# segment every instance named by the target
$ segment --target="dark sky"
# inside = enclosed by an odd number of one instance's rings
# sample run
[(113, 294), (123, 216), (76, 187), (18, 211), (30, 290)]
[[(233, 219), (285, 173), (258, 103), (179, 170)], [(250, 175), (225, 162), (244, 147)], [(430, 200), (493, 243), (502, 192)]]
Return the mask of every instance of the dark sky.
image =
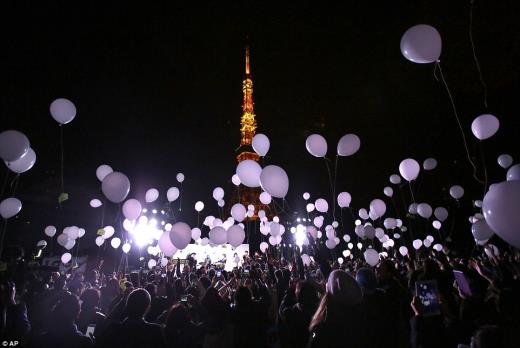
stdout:
[[(228, 198), (233, 188), (229, 180), (235, 169), (235, 150), (239, 143), (244, 46), (246, 34), (251, 42), (255, 108), (260, 131), (270, 136), (271, 148), (266, 162), (286, 168), (291, 181), (288, 201), (293, 211), (305, 211), (301, 194), (308, 190), (314, 198), (331, 196), (324, 161), (311, 157), (305, 149), (305, 136), (318, 131), (329, 140), (329, 158), (334, 158), (337, 140), (345, 133), (358, 133), (363, 144), (357, 155), (339, 160), (337, 189), (352, 192), (354, 210), (367, 206), (372, 198), (383, 197), (382, 190), (402, 159), (412, 156), (422, 162), (427, 156), (439, 159), (438, 170), (424, 174), (416, 193), (417, 201), (454, 206), (445, 189), (456, 182), (467, 189), (457, 221), (463, 239), (470, 235), (467, 219), (472, 200), (482, 198), (482, 188), (472, 181), (459, 133), (447, 95), (441, 83), (435, 80), (433, 65), (416, 65), (404, 59), (398, 47), (402, 33), (413, 24), (428, 23), (438, 28), (443, 40), (441, 63), (468, 138), (471, 152), (481, 167), (481, 152), (485, 157), (491, 182), (502, 181), (505, 174), (496, 164), (496, 156), (506, 151), (518, 160), (520, 25), (516, 1), (476, 1), (474, 10), (474, 35), (477, 53), (488, 88), (488, 109), (483, 106), (483, 91), (472, 55), (468, 32), (470, 1), (347, 1), (331, 4), (303, 1), (138, 2), (135, 6), (128, 3), (51, 1), (3, 5), (2, 64), (1, 129), (20, 129), (29, 137), (38, 157), (35, 167), (21, 177), (16, 190), (25, 205), (18, 219), (9, 225), (9, 241), (32, 243), (42, 238), (45, 225), (54, 224), (60, 229), (70, 224), (87, 227), (88, 243), (92, 244), (101, 211), (89, 208), (89, 200), (101, 196), (94, 169), (103, 162), (128, 175), (132, 183), (131, 195), (143, 200), (145, 190), (157, 186), (165, 201), (165, 189), (176, 184), (175, 173), (185, 172), (182, 220), (195, 223), (193, 204), (197, 199), (206, 202), (208, 213), (217, 213), (211, 191), (216, 186), (224, 186)], [(49, 103), (60, 96), (71, 99), (79, 109), (76, 119), (65, 127), (65, 187), (71, 199), (57, 209), (59, 189), (59, 128), (48, 112)], [(497, 114), (502, 125), (496, 136), (479, 145), (469, 131), (472, 118), (486, 112)]]

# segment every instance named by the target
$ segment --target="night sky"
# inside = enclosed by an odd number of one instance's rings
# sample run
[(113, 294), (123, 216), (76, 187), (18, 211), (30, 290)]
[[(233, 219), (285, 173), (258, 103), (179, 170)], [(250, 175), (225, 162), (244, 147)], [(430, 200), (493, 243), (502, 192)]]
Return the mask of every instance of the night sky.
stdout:
[[(100, 210), (90, 209), (89, 200), (102, 197), (94, 170), (103, 163), (128, 175), (133, 185), (129, 196), (143, 200), (146, 189), (156, 187), (161, 193), (160, 202), (164, 202), (166, 189), (177, 184), (175, 174), (182, 171), (187, 177), (183, 185), (183, 210), (177, 217), (193, 225), (197, 219), (192, 206), (197, 199), (206, 202), (205, 214), (217, 214), (216, 203), (210, 195), (214, 187), (223, 186), (229, 199), (234, 187), (229, 180), (235, 171), (241, 111), (241, 83), (244, 72), (244, 44), (249, 36), (258, 131), (270, 136), (271, 148), (265, 163), (281, 165), (289, 173), (290, 187), (285, 208), (303, 213), (305, 208), (302, 192), (331, 200), (325, 162), (306, 153), (305, 138), (314, 132), (325, 136), (329, 145), (328, 157), (334, 159), (337, 140), (345, 133), (356, 133), (361, 139), (361, 149), (356, 155), (338, 160), (337, 192), (347, 190), (353, 195), (352, 206), (356, 212), (375, 198), (385, 198), (381, 191), (403, 158), (412, 157), (421, 162), (429, 156), (439, 160), (438, 169), (422, 174), (415, 185), (417, 202), (456, 207), (446, 190), (455, 183), (467, 188), (458, 213), (453, 236), (461, 243), (472, 242), (468, 217), (472, 211), (472, 200), (482, 199), (483, 187), (473, 180), (446, 91), (434, 75), (434, 64), (416, 65), (403, 58), (398, 47), (402, 33), (412, 25), (426, 23), (438, 28), (443, 40), (441, 63), (468, 138), (470, 151), (481, 169), (483, 153), (491, 183), (505, 180), (505, 173), (496, 163), (497, 155), (508, 152), (518, 161), (519, 105), (520, 12), (515, 1), (475, 1), (473, 36), (484, 79), (488, 88), (488, 109), (484, 105), (483, 92), (469, 42), (470, 1), (349, 1), (326, 4), (305, 1), (289, 2), (141, 2), (134, 6), (128, 3), (49, 1), (3, 5), (1, 123), (1, 130), (16, 129), (26, 133), (38, 157), (35, 167), (21, 176), (15, 192), (25, 205), (17, 219), (9, 222), (7, 240), (29, 246), (44, 237), (43, 228), (51, 223), (59, 229), (73, 224), (87, 229), (86, 245), (91, 247), (100, 221)], [(48, 112), (51, 101), (61, 96), (73, 101), (79, 111), (75, 119), (64, 127), (65, 157), (65, 190), (71, 198), (59, 208), (59, 128)], [(502, 125), (496, 136), (479, 144), (469, 131), (472, 119), (485, 112), (497, 115)], [(407, 185), (394, 198), (402, 216), (402, 199), (410, 199)], [(105, 225), (115, 218), (116, 206), (108, 207)], [(15, 185), (7, 187), (4, 198), (15, 189)], [(394, 206), (386, 199), (391, 214)]]

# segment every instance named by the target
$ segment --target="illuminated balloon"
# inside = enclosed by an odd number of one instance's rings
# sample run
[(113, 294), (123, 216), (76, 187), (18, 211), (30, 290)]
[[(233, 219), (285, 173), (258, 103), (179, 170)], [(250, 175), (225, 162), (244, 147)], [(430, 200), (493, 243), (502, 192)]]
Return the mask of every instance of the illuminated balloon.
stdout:
[(197, 241), (201, 236), (201, 229), (197, 227), (193, 228), (192, 228), (191, 232), (191, 236), (193, 240)]
[(101, 183), (105, 177), (109, 174), (113, 172), (113, 170), (111, 166), (104, 164), (102, 165), (100, 165), (96, 170), (96, 176)]
[(337, 145), (337, 154), (340, 156), (350, 156), (354, 154), (359, 150), (360, 146), (360, 139), (357, 135), (353, 134), (347, 134), (343, 136), (342, 136), (339, 141)]
[(328, 210), (328, 203), (325, 199), (321, 198), (320, 198), (316, 200), (314, 205), (315, 207), (318, 212), (326, 213)]
[(281, 228), (280, 224), (276, 222), (272, 222), (270, 225), (270, 234), (275, 237), (277, 237), (281, 232)]
[(511, 245), (520, 249), (520, 216), (519, 212), (520, 202), (520, 180), (497, 183), (493, 190), (488, 191), (483, 200), (483, 211), (486, 222), (497, 235)]
[(333, 249), (336, 247), (336, 243), (335, 240), (331, 239), (328, 239), (325, 243), (327, 248), (332, 250)]
[(106, 226), (102, 229), (104, 230), (104, 234), (102, 236), (103, 239), (107, 239), (113, 236), (115, 232), (115, 229), (111, 226)]
[(516, 181), (520, 180), (520, 164), (516, 164), (512, 166), (511, 166), (507, 172), (507, 181)]
[(260, 202), (267, 205), (271, 203), (272, 199), (272, 198), (270, 194), (266, 192), (262, 192), (259, 197)]
[(43, 240), (41, 240), (37, 242), (37, 247), (41, 249), (44, 249), (47, 245), (47, 241)]
[(394, 174), (390, 176), (389, 180), (391, 183), (396, 185), (401, 183), (401, 177), (399, 175), (395, 174)]
[(212, 195), (215, 200), (218, 201), (223, 199), (224, 195), (224, 190), (220, 187), (216, 187), (213, 191)]
[(177, 173), (176, 178), (176, 180), (180, 183), (182, 183), (185, 179), (185, 175), (182, 173)]
[(243, 160), (237, 165), (236, 172), (242, 184), (249, 187), (260, 187), (260, 176), (262, 169), (256, 161), (252, 160)]
[(433, 248), (435, 250), (438, 252), (442, 251), (443, 247), (441, 244), (438, 243), (434, 245)]
[(373, 239), (375, 236), (375, 232), (376, 234), (375, 228), (371, 225), (365, 225), (364, 228), (364, 234), (365, 238)]
[(457, 200), (461, 198), (464, 194), (464, 190), (461, 186), (457, 185), (455, 185), (450, 187), (449, 192), (452, 197)]
[(101, 206), (102, 204), (102, 202), (98, 199), (92, 199), (89, 204), (93, 208), (97, 208)]
[(317, 239), (317, 236), (318, 232), (316, 228), (317, 227), (311, 226), (307, 226), (306, 228), (306, 232), (311, 235), (313, 239)]
[(21, 158), (29, 151), (30, 145), (29, 139), (21, 132), (14, 130), (8, 130), (0, 133), (0, 157), (6, 162), (13, 162)]
[(115, 237), (111, 239), (111, 246), (115, 249), (116, 249), (120, 246), (121, 242), (120, 238)]
[(428, 158), (424, 160), (423, 165), (423, 169), (428, 171), (431, 170), (435, 169), (437, 166), (437, 160), (434, 158)]
[(365, 238), (365, 234), (364, 232), (365, 226), (361, 225), (357, 225), (354, 230), (355, 234), (359, 237), (361, 238)]
[(306, 254), (302, 254), (301, 257), (302, 261), (304, 265), (305, 266), (309, 266), (311, 261), (310, 257)]
[(401, 175), (404, 179), (408, 181), (412, 181), (416, 179), (418, 176), (420, 169), (420, 167), (417, 161), (413, 159), (409, 158), (402, 161), (399, 166), (399, 171)]
[(240, 179), (237, 174), (233, 174), (231, 180), (232, 182), (235, 186), (239, 186), (241, 183)]
[(159, 237), (158, 244), (159, 248), (163, 254), (167, 257), (172, 257), (177, 251), (177, 249), (173, 244), (170, 238), (170, 233), (166, 232), (163, 232), (161, 236)]
[(420, 249), (423, 244), (423, 242), (419, 239), (415, 239), (417, 240), (414, 240), (412, 244), (415, 250), (416, 248), (416, 250)]
[(122, 250), (123, 252), (127, 254), (130, 250), (131, 248), (131, 244), (127, 243), (125, 243), (124, 245), (123, 243)]
[(365, 260), (369, 265), (373, 267), (377, 265), (379, 262), (379, 255), (377, 251), (373, 249), (367, 249), (366, 251), (365, 249), (364, 256)]
[(324, 137), (318, 134), (313, 134), (309, 136), (308, 136), (306, 140), (306, 148), (308, 152), (312, 155), (316, 157), (323, 157), (326, 155), (327, 151), (327, 143)]
[(98, 236), (97, 238), (96, 236), (95, 243), (98, 247), (102, 245), (103, 244), (105, 240), (102, 236)]
[(154, 269), (152, 268), (156, 267), (157, 263), (158, 262), (154, 259), (150, 259), (147, 264), (149, 269)]
[(102, 191), (107, 199), (114, 203), (119, 203), (123, 201), (127, 196), (130, 190), (130, 182), (128, 178), (125, 174), (118, 172), (112, 172), (105, 177), (102, 182)]
[(489, 138), (493, 136), (498, 130), (500, 124), (498, 119), (494, 115), (488, 114), (483, 114), (474, 119), (472, 123), (471, 128), (472, 132), (476, 138), (480, 140), (484, 140)]
[(441, 222), (436, 220), (432, 222), (432, 225), (435, 229), (439, 230), (442, 226)]
[(237, 203), (233, 205), (231, 209), (231, 215), (236, 221), (241, 222), (245, 219), (246, 215), (247, 212), (245, 207), (241, 204), (239, 203)]
[(399, 252), (403, 257), (407, 255), (408, 253), (408, 248), (406, 246), (402, 246), (399, 248)]
[(409, 207), (408, 212), (413, 215), (417, 214), (418, 210), (418, 204), (416, 203), (411, 203)]
[(198, 201), (196, 202), (194, 207), (197, 212), (201, 212), (204, 208), (204, 203), (202, 201)]
[(142, 208), (141, 203), (136, 199), (129, 199), (123, 204), (122, 209), (123, 215), (129, 220), (135, 220), (140, 216)]
[(508, 154), (501, 154), (497, 159), (498, 164), (503, 168), (506, 169), (511, 166), (511, 165), (513, 162), (513, 158)]
[(392, 188), (387, 186), (387, 187), (384, 188), (383, 193), (388, 197), (392, 197), (393, 195), (393, 190)]
[(239, 246), (244, 242), (245, 238), (245, 230), (238, 225), (233, 225), (228, 229), (227, 234), (227, 241), (231, 246), (235, 247), (235, 248)]
[(394, 229), (397, 225), (396, 220), (393, 218), (385, 218), (383, 224), (386, 229)]
[(405, 58), (412, 62), (421, 64), (428, 63), (432, 63), (438, 61), (442, 50), (442, 41), (439, 32), (432, 26), (425, 24), (418, 24), (408, 29), (403, 35), (401, 39), (400, 46), (401, 52)]
[(181, 250), (185, 248), (189, 243), (191, 239), (191, 228), (186, 223), (182, 222), (176, 222), (172, 227), (171, 231), (169, 232), (169, 236), (172, 243), (177, 249)]
[(481, 241), (483, 240), (487, 240), (493, 236), (494, 234), (493, 230), (489, 227), (485, 220), (479, 220), (472, 224), (471, 230), (473, 235), (473, 237), (477, 240)]
[(147, 190), (145, 194), (145, 202), (147, 203), (151, 203), (155, 201), (159, 196), (159, 191), (155, 188), (151, 188)]
[(306, 193), (303, 193), (303, 198), (304, 200), (308, 200), (310, 198), (310, 194), (308, 192), (304, 192)]
[(351, 202), (351, 197), (350, 193), (346, 192), (342, 192), (338, 194), (337, 201), (338, 205), (342, 208), (349, 207), (349, 206)]
[(268, 243), (264, 242), (260, 243), (260, 249), (262, 253), (265, 253), (268, 248)]
[(422, 217), (426, 219), (430, 218), (432, 214), (432, 208), (429, 204), (425, 203), (419, 203), (417, 207), (417, 213)]
[(259, 133), (253, 137), (252, 142), (252, 146), (254, 151), (260, 156), (265, 156), (267, 153), (270, 147), (270, 143), (269, 139), (266, 135)]
[(13, 172), (18, 174), (23, 173), (27, 171), (33, 167), (36, 161), (36, 154), (32, 148), (29, 148), (27, 152), (20, 158), (12, 162), (5, 162), (8, 168)]
[(50, 108), (50, 114), (58, 123), (62, 124), (66, 124), (70, 122), (75, 118), (77, 110), (74, 104), (70, 100), (63, 98), (58, 98), (51, 103)]
[(363, 220), (367, 220), (369, 217), (369, 215), (366, 209), (365, 208), (361, 208), (358, 213), (359, 217), (363, 219)]
[(386, 206), (385, 202), (380, 199), (375, 199), (370, 202), (370, 210), (376, 218), (382, 217), (385, 214), (386, 210)]
[(48, 225), (44, 230), (45, 235), (52, 238), (56, 233), (56, 227), (51, 225)]
[(167, 191), (167, 198), (168, 202), (172, 202), (176, 200), (179, 197), (180, 193), (179, 189), (176, 187), (170, 187)]
[(284, 198), (288, 192), (289, 186), (289, 180), (287, 174), (284, 169), (278, 166), (274, 165), (268, 165), (262, 169), (259, 179), (262, 189), (268, 193), (273, 197), (280, 198)]
[(209, 237), (210, 241), (217, 245), (224, 244), (227, 242), (227, 232), (223, 227), (219, 226), (217, 226), (210, 230), (209, 235)]
[(443, 222), (447, 219), (449, 214), (447, 209), (443, 207), (437, 207), (434, 211), (434, 215), (439, 221)]
[(63, 246), (63, 247), (69, 242), (70, 238), (67, 234), (61, 233), (63, 234), (58, 235), (57, 240), (58, 245)]
[(315, 205), (312, 203), (308, 203), (306, 206), (306, 211), (309, 213), (315, 210)]
[(0, 216), (4, 219), (8, 219), (15, 216), (16, 215), (20, 212), (22, 208), (22, 204), (20, 200), (16, 198), (12, 197), (5, 199), (1, 201), (0, 206)]
[(67, 264), (72, 259), (72, 255), (71, 254), (67, 252), (67, 253), (62, 254), (61, 258), (61, 262), (64, 264)]

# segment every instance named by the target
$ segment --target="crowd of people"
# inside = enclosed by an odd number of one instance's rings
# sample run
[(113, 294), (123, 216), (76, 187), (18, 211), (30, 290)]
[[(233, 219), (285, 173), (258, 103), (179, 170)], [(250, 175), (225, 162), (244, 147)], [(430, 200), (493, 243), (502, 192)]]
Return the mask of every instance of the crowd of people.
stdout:
[[(377, 267), (370, 267), (359, 258), (347, 259), (341, 264), (329, 260), (316, 245), (309, 253), (314, 256), (310, 264), (304, 264), (297, 248), (288, 258), (257, 254), (252, 257), (245, 256), (241, 266), (227, 272), (209, 263), (199, 265), (191, 258), (184, 264), (174, 258), (166, 267), (108, 274), (100, 267), (82, 273), (72, 272), (65, 274), (40, 270), (24, 271), (22, 266), (15, 272), (5, 272), (0, 286), (1, 328), (2, 342), (19, 342), (19, 346), (34, 347), (176, 347), (467, 347), (520, 347), (520, 304), (518, 287), (520, 272), (520, 253), (513, 248), (498, 255), (482, 253), (470, 258), (458, 258), (434, 251), (403, 257), (397, 252), (381, 259)], [(432, 291), (435, 296), (427, 302), (418, 295), (417, 284), (435, 284)], [(462, 273), (467, 283), (457, 282), (454, 271)], [(430, 305), (438, 303), (438, 311), (432, 311)]]

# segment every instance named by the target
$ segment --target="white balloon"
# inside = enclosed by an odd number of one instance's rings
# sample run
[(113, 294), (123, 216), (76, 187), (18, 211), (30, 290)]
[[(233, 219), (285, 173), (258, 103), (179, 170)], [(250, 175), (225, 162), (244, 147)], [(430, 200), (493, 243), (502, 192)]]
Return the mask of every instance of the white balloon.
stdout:
[(115, 249), (117, 249), (121, 244), (121, 239), (117, 237), (115, 237), (111, 239), (111, 246)]
[(365, 208), (361, 208), (358, 213), (359, 217), (363, 219), (363, 220), (367, 220), (369, 217), (369, 215), (366, 209)]
[(376, 219), (383, 216), (386, 212), (386, 206), (385, 202), (380, 199), (375, 199), (370, 202), (370, 210), (376, 218)]
[(253, 137), (252, 142), (252, 146), (254, 151), (260, 156), (265, 156), (267, 153), (270, 147), (270, 143), (269, 139), (266, 135), (259, 133)]
[(328, 239), (325, 243), (327, 248), (332, 250), (333, 249), (336, 247), (336, 243), (334, 239)]
[(328, 203), (325, 199), (321, 198), (320, 198), (316, 200), (314, 205), (317, 211), (324, 213), (326, 213), (328, 210)]
[(386, 229), (394, 229), (397, 225), (397, 223), (395, 219), (393, 218), (386, 218), (383, 223)]
[(305, 266), (309, 266), (311, 261), (310, 257), (306, 254), (302, 254), (301, 257), (302, 261), (304, 265)]
[(0, 133), (0, 158), (7, 162), (13, 162), (23, 157), (28, 151), (30, 147), (30, 142), (26, 135), (21, 132), (14, 130), (8, 130)]
[(111, 226), (106, 226), (102, 229), (104, 230), (104, 234), (102, 236), (103, 239), (107, 239), (113, 236), (114, 232), (115, 234), (115, 229)]
[(96, 176), (101, 183), (107, 175), (113, 172), (113, 170), (111, 166), (104, 164), (102, 165), (100, 165), (96, 170)]
[(46, 247), (47, 245), (47, 241), (43, 240), (41, 240), (37, 242), (37, 247), (42, 249)]
[(202, 201), (198, 201), (196, 202), (194, 207), (197, 212), (201, 212), (204, 208), (204, 203)]
[(277, 222), (272, 222), (270, 225), (270, 234), (273, 236), (277, 237), (281, 232), (281, 227), (279, 223)]
[(89, 204), (93, 208), (97, 208), (101, 206), (102, 204), (102, 202), (98, 199), (92, 199)]
[(303, 195), (303, 199), (306, 200), (310, 199), (310, 194), (308, 192), (304, 192)]
[(147, 190), (145, 194), (145, 202), (147, 203), (151, 203), (155, 201), (159, 196), (159, 191), (155, 188), (151, 188)]
[[(507, 181), (511, 181), (520, 180), (520, 164), (515, 164), (508, 169), (507, 174)], [(491, 190), (491, 185), (490, 188)]]
[(131, 248), (131, 244), (127, 243), (125, 243), (124, 245), (123, 243), (122, 250), (123, 252), (127, 254), (130, 250)]
[(75, 241), (74, 239), (69, 239), (65, 245), (64, 246), (65, 249), (70, 250), (74, 247), (76, 242)]
[(245, 219), (246, 215), (247, 212), (245, 207), (241, 204), (239, 203), (237, 203), (233, 205), (231, 209), (231, 215), (236, 221), (241, 222)]
[(337, 154), (340, 156), (350, 156), (354, 154), (359, 150), (360, 146), (360, 139), (357, 135), (353, 134), (347, 134), (343, 136), (342, 136), (339, 141), (337, 145)]
[(122, 211), (124, 216), (129, 220), (135, 220), (140, 216), (142, 208), (141, 203), (136, 199), (129, 199), (124, 202), (124, 203), (122, 207)]
[(432, 222), (433, 227), (438, 230), (442, 227), (442, 223), (439, 221), (436, 220)]
[(105, 240), (102, 236), (98, 236), (97, 238), (96, 236), (95, 243), (98, 247), (102, 245), (103, 244)]
[(315, 210), (315, 205), (312, 203), (308, 203), (306, 206), (306, 211), (309, 213)]
[(327, 143), (324, 137), (318, 134), (313, 134), (309, 136), (308, 136), (306, 140), (306, 148), (308, 152), (312, 155), (316, 157), (323, 157), (326, 155), (327, 151)]
[(176, 180), (180, 183), (182, 183), (185, 179), (185, 177), (183, 173), (177, 173), (176, 178)]
[(201, 229), (197, 227), (193, 227), (191, 231), (191, 236), (194, 241), (197, 241), (201, 236)]
[(177, 249), (181, 250), (185, 248), (189, 243), (191, 239), (191, 228), (186, 223), (182, 222), (176, 222), (172, 227), (171, 231), (169, 232), (169, 236), (172, 243)]
[(435, 250), (439, 252), (443, 249), (443, 246), (440, 244), (438, 243), (434, 245), (433, 248)]
[(417, 207), (417, 213), (422, 217), (426, 219), (430, 218), (432, 214), (432, 209), (430, 205), (426, 203), (419, 203)]
[(392, 197), (393, 195), (393, 189), (390, 187), (388, 186), (384, 188), (383, 193), (388, 197)]
[(376, 232), (374, 227), (370, 225), (365, 225), (364, 228), (364, 234), (366, 238), (373, 239), (375, 235)]
[(408, 254), (408, 250), (406, 246), (402, 246), (399, 248), (399, 252), (403, 257), (407, 255)]
[(401, 52), (405, 58), (412, 62), (422, 64), (435, 62), (439, 59), (442, 49), (442, 41), (439, 32), (432, 26), (425, 24), (418, 24), (408, 29), (403, 35), (401, 39), (400, 46)]
[(51, 225), (48, 225), (44, 230), (45, 235), (52, 238), (56, 233), (56, 227)]
[(205, 238), (202, 238), (200, 243), (201, 243), (202, 246), (205, 246), (209, 244), (209, 239), (207, 237), (203, 237)]
[(61, 262), (64, 264), (66, 264), (72, 259), (72, 255), (71, 254), (67, 252), (67, 253), (62, 254), (61, 258)]
[(20, 200), (16, 198), (12, 197), (10, 197), (1, 201), (0, 206), (0, 216), (4, 219), (8, 219), (15, 216), (16, 215), (20, 212), (22, 208), (22, 204)]
[(379, 227), (375, 229), (375, 236), (379, 239), (383, 238), (385, 234), (383, 229)]
[(396, 174), (392, 174), (389, 179), (389, 180), (391, 183), (396, 185), (401, 183), (401, 178), (400, 176)]
[(338, 194), (337, 201), (338, 205), (342, 208), (349, 207), (349, 206), (351, 202), (351, 197), (350, 193), (346, 192), (342, 192)]
[(36, 161), (36, 155), (35, 151), (31, 148), (29, 148), (25, 154), (20, 158), (12, 162), (5, 162), (8, 168), (13, 172), (18, 174), (23, 173), (27, 171), (33, 167)]
[(461, 198), (464, 194), (464, 190), (461, 186), (457, 185), (455, 185), (450, 187), (449, 192), (452, 197), (457, 200)]
[(485, 220), (479, 220), (472, 224), (471, 230), (474, 238), (479, 241), (486, 240), (490, 239), (494, 234), (493, 230), (489, 226)]
[(216, 187), (213, 191), (212, 195), (215, 200), (218, 201), (223, 199), (224, 195), (224, 190), (220, 187)]
[(357, 225), (359, 226), (356, 226), (354, 231), (357, 236), (361, 238), (363, 238), (365, 237), (365, 233), (364, 232), (365, 226), (361, 225)]
[(114, 203), (119, 203), (123, 201), (127, 196), (130, 190), (130, 182), (128, 178), (125, 174), (118, 172), (112, 172), (105, 177), (102, 182), (102, 191), (107, 199)]
[(423, 165), (423, 169), (428, 171), (431, 170), (435, 169), (437, 166), (437, 160), (434, 158), (428, 158), (424, 160)]
[(241, 183), (240, 179), (237, 174), (233, 174), (231, 180), (232, 182), (235, 186), (239, 186)]
[(238, 225), (233, 225), (228, 229), (227, 234), (227, 241), (231, 246), (235, 247), (235, 248), (239, 246), (244, 242), (245, 238), (245, 230)]
[(401, 175), (404, 179), (408, 181), (412, 181), (416, 179), (418, 176), (420, 169), (420, 167), (417, 161), (411, 158), (409, 158), (402, 161), (399, 166), (399, 171)]
[(434, 214), (437, 219), (442, 222), (443, 222), (447, 219), (449, 214), (447, 209), (443, 207), (438, 207), (434, 210)]
[(260, 176), (262, 169), (260, 165), (256, 161), (252, 160), (243, 160), (237, 165), (236, 172), (242, 184), (248, 187), (260, 187)]
[(265, 253), (268, 248), (268, 243), (264, 242), (261, 242), (260, 245), (260, 249), (262, 253)]
[(172, 202), (176, 200), (179, 197), (180, 193), (179, 189), (176, 187), (170, 187), (167, 191), (167, 198), (168, 202)]
[(272, 196), (278, 198), (284, 198), (288, 192), (289, 186), (289, 180), (287, 174), (284, 169), (278, 166), (274, 165), (269, 165), (262, 169), (260, 176), (260, 184), (263, 190), (270, 194)]
[(166, 232), (165, 232), (159, 237), (158, 244), (159, 248), (164, 255), (168, 257), (172, 257), (177, 251), (177, 249), (173, 244), (171, 241), (170, 237), (170, 233)]
[(147, 262), (149, 263), (147, 264), (149, 269), (153, 269), (157, 264), (156, 260), (155, 259), (151, 259)]
[(377, 251), (373, 249), (367, 249), (366, 251), (365, 249), (364, 256), (365, 260), (369, 265), (373, 267), (377, 265), (379, 262), (379, 255)]
[(416, 248), (416, 250), (420, 249), (423, 244), (423, 242), (419, 239), (415, 239), (417, 240), (414, 240), (412, 244), (415, 250)]
[(63, 98), (58, 98), (51, 103), (50, 108), (50, 114), (58, 123), (62, 124), (66, 124), (70, 122), (75, 118), (77, 110), (74, 104), (70, 100)]
[(262, 192), (259, 197), (261, 203), (266, 205), (270, 204), (272, 200), (272, 196), (268, 193), (266, 192)]
[(497, 159), (498, 164), (503, 168), (506, 169), (511, 166), (511, 165), (513, 162), (513, 158), (508, 154), (501, 154)]
[(408, 212), (413, 215), (417, 214), (418, 204), (416, 203), (411, 203), (409, 207)]
[(209, 235), (210, 241), (217, 245), (224, 244), (227, 242), (227, 232), (223, 227), (219, 226), (217, 226), (210, 230)]
[(491, 137), (498, 131), (500, 124), (499, 120), (493, 115), (489, 114), (483, 114), (474, 119), (472, 123), (471, 128), (472, 132), (477, 139), (482, 140), (487, 139)]

